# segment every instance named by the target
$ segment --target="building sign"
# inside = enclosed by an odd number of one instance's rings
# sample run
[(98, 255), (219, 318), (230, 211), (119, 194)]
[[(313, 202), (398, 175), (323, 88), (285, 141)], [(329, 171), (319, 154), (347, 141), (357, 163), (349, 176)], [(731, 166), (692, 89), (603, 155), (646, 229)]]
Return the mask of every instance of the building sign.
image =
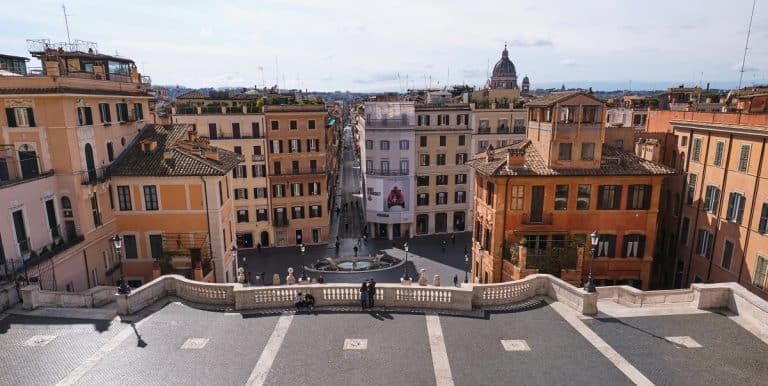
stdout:
[(368, 179), (366, 186), (366, 194), (367, 198), (366, 209), (371, 211), (382, 212), (406, 212), (410, 210), (409, 205), (409, 198), (410, 182), (407, 176), (403, 178), (383, 179)]

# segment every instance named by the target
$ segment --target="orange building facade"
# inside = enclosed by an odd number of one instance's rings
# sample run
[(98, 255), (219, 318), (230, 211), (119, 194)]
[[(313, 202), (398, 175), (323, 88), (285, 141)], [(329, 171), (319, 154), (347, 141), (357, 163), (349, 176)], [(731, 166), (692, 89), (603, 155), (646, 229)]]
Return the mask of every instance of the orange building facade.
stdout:
[[(649, 289), (662, 180), (675, 172), (670, 168), (632, 155), (632, 135), (622, 131), (608, 132), (604, 127), (605, 106), (602, 101), (583, 93), (554, 93), (528, 104), (528, 139), (497, 149), (491, 149), (467, 162), (475, 171), (473, 245), (471, 269), (474, 282), (488, 283), (517, 279), (536, 272), (550, 273), (580, 285), (586, 279), (590, 266), (597, 285), (626, 284)], [(589, 234), (596, 230), (600, 236), (594, 260), (589, 258)]]

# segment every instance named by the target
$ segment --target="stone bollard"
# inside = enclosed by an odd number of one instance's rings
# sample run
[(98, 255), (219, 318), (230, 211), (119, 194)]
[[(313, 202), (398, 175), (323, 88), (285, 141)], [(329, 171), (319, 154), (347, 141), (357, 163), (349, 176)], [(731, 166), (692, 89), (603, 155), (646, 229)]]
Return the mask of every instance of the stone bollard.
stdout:
[(245, 276), (244, 269), (243, 267), (239, 267), (237, 273), (237, 279), (238, 283), (243, 284), (245, 283)]
[(296, 283), (296, 280), (293, 274), (294, 271), (292, 267), (289, 267), (288, 270), (288, 274), (286, 278), (286, 284), (288, 285), (292, 285)]
[(279, 275), (280, 274), (277, 273), (273, 274), (272, 285), (279, 285), (281, 284), (281, 280)]
[(426, 286), (428, 283), (427, 275), (426, 273), (426, 269), (422, 268), (420, 271), (420, 274), (418, 280), (418, 284), (421, 286)]
[(437, 274), (435, 274), (433, 280), (433, 286), (439, 287), (440, 285), (441, 287), (440, 276)]

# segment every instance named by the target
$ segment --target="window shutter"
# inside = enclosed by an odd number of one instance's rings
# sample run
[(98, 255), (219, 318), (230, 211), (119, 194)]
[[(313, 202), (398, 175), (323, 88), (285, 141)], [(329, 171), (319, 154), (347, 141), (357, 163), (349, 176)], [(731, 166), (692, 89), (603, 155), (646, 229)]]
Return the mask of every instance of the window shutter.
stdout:
[(741, 224), (742, 219), (745, 205), (745, 197), (741, 195), (738, 195), (737, 210), (736, 219), (736, 223)]
[[(614, 199), (612, 209), (618, 209), (620, 208), (620, 204), (621, 196), (622, 186), (618, 185), (616, 185), (616, 191), (613, 197)], [(614, 237), (614, 242), (615, 240), (615, 235)]]
[(8, 123), (8, 127), (17, 127), (17, 121), (16, 123), (15, 113), (13, 108), (7, 108), (5, 109)]
[(86, 126), (87, 125), (91, 125), (93, 124), (93, 120), (91, 108), (90, 107), (86, 107), (85, 109), (84, 107), (85, 113)]
[(644, 251), (646, 236), (644, 235), (639, 235), (638, 238), (637, 257), (639, 258), (643, 258), (644, 256)]
[(103, 122), (101, 123), (106, 122), (105, 112), (103, 104), (99, 104), (99, 109), (100, 121)]
[(706, 191), (705, 198), (705, 204), (703, 208), (705, 212), (711, 210), (711, 201), (713, 192), (713, 188), (712, 186), (708, 186)]
[(733, 220), (733, 211), (734, 207), (735, 193), (730, 193), (729, 196), (728, 206), (726, 218), (728, 221)]
[(32, 108), (28, 108), (26, 109), (27, 113), (28, 121), (30, 127), (35, 127), (36, 125), (35, 119), (34, 116), (34, 112)]
[(719, 198), (720, 190), (717, 188), (713, 188), (713, 195), (711, 207), (711, 210), (714, 212), (718, 206), (719, 202)]

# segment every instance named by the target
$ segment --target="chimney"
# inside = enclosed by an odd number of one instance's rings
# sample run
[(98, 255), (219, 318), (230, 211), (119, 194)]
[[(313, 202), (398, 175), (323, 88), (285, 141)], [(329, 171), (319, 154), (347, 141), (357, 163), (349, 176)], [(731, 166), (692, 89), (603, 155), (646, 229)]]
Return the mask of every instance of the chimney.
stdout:
[(510, 168), (523, 167), (525, 163), (525, 147), (517, 149), (510, 149), (507, 155), (507, 167)]
[(171, 159), (173, 158), (173, 150), (171, 149), (165, 149), (163, 152), (163, 158), (166, 162)]
[(493, 156), (494, 150), (493, 145), (489, 145), (486, 151), (486, 162), (489, 162), (493, 160)]
[(196, 130), (192, 129), (194, 130), (189, 130), (187, 131), (187, 135), (188, 141), (195, 141), (197, 138), (197, 134)]
[(49, 76), (60, 76), (60, 72), (59, 63), (56, 61), (50, 60), (46, 60), (45, 63), (45, 74)]

